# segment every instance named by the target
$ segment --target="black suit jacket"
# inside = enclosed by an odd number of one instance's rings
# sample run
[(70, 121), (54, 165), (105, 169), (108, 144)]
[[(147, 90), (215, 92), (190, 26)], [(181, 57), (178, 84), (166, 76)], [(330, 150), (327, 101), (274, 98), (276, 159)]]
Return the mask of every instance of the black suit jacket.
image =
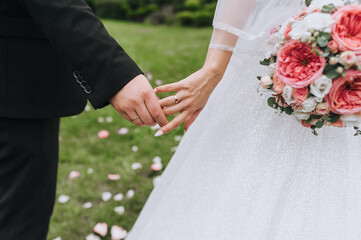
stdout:
[(73, 115), (80, 113), (84, 108), (87, 98), (96, 109), (108, 105), (108, 99), (121, 89), (136, 76), (142, 73), (140, 69), (108, 33), (103, 25), (88, 6), (84, 0), (0, 0), (0, 116), (15, 118), (49, 118)]

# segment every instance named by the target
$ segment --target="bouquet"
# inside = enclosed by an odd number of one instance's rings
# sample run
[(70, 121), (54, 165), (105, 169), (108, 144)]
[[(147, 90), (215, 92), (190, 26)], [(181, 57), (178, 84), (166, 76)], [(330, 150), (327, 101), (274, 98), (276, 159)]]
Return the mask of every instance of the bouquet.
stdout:
[(283, 25), (276, 27), (272, 30), (268, 40), (270, 48), (261, 64), (269, 67), (269, 74), (257, 77), (262, 87), (273, 93), (272, 97), (268, 98), (268, 105), (289, 115), (293, 115), (305, 127), (312, 129), (313, 134), (318, 135), (316, 130), (324, 126), (345, 127), (354, 127), (356, 131), (355, 135), (361, 135), (359, 128), (361, 121), (361, 5), (355, 2), (339, 0), (316, 0), (307, 4), (307, 8), (303, 9), (298, 15), (287, 20)]

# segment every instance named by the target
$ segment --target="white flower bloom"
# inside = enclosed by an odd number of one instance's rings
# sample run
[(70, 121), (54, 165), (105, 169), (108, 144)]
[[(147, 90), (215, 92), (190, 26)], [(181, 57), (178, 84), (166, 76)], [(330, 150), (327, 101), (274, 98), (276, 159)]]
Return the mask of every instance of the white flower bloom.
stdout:
[(276, 63), (272, 63), (274, 64), (270, 64), (268, 69), (269, 73), (269, 75), (274, 75), (276, 71)]
[(307, 12), (313, 12), (315, 10), (319, 9), (321, 10), (323, 6), (332, 4), (337, 7), (344, 6), (346, 1), (344, 0), (319, 0), (315, 1), (312, 1), (312, 2), (309, 7), (308, 6)]
[(340, 117), (344, 125), (344, 126), (348, 127), (359, 126), (361, 122), (361, 116), (353, 114), (354, 115), (341, 115), (341, 117)]
[(270, 76), (266, 75), (267, 76), (262, 76), (261, 79), (260, 85), (264, 88), (269, 88), (273, 83), (273, 82)]
[(290, 86), (288, 86), (286, 85), (283, 90), (283, 91), (282, 95), (285, 100), (287, 104), (291, 104), (291, 103), (295, 102), (295, 101), (292, 95), (293, 93), (293, 88)]
[(306, 120), (310, 117), (310, 113), (306, 113), (298, 111), (295, 111), (294, 113), (295, 117), (299, 120)]
[(303, 107), (304, 108), (300, 109), (301, 112), (308, 113), (312, 112), (316, 107), (318, 103), (316, 102), (315, 98), (311, 97), (312, 98), (308, 98), (302, 103)]
[(326, 13), (321, 13), (317, 12), (306, 16), (305, 18), (299, 21), (297, 21), (292, 25), (292, 29), (290, 33), (289, 34), (292, 39), (297, 40), (303, 38), (307, 38), (308, 34), (309, 35), (308, 31), (311, 29), (318, 31), (324, 31), (330, 28), (334, 21), (331, 15)]
[(317, 98), (316, 101), (319, 102), (319, 99), (323, 99), (330, 91), (332, 86), (332, 80), (327, 77), (328, 76), (323, 75), (322, 76), (314, 81), (310, 86), (310, 93), (314, 95)]

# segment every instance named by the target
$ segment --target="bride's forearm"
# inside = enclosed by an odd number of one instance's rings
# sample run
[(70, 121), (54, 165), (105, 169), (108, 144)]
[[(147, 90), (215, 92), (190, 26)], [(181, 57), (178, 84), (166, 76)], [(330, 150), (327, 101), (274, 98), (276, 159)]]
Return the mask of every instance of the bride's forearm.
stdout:
[(204, 65), (201, 69), (209, 76), (205, 79), (209, 80), (207, 84), (213, 85), (211, 86), (216, 87), (222, 78), (227, 68), (229, 62), (232, 56), (232, 52), (216, 49), (209, 49)]

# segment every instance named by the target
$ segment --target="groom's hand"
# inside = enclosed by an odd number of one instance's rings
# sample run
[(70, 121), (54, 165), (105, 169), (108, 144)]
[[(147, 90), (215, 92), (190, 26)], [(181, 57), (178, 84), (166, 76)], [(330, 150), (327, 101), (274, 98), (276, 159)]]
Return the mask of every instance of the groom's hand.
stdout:
[(161, 126), (165, 126), (168, 122), (161, 108), (156, 95), (153, 89), (144, 75), (139, 75), (132, 80), (113, 97), (109, 101), (112, 105), (124, 118), (138, 126), (142, 126), (146, 125), (153, 126), (157, 123)]

